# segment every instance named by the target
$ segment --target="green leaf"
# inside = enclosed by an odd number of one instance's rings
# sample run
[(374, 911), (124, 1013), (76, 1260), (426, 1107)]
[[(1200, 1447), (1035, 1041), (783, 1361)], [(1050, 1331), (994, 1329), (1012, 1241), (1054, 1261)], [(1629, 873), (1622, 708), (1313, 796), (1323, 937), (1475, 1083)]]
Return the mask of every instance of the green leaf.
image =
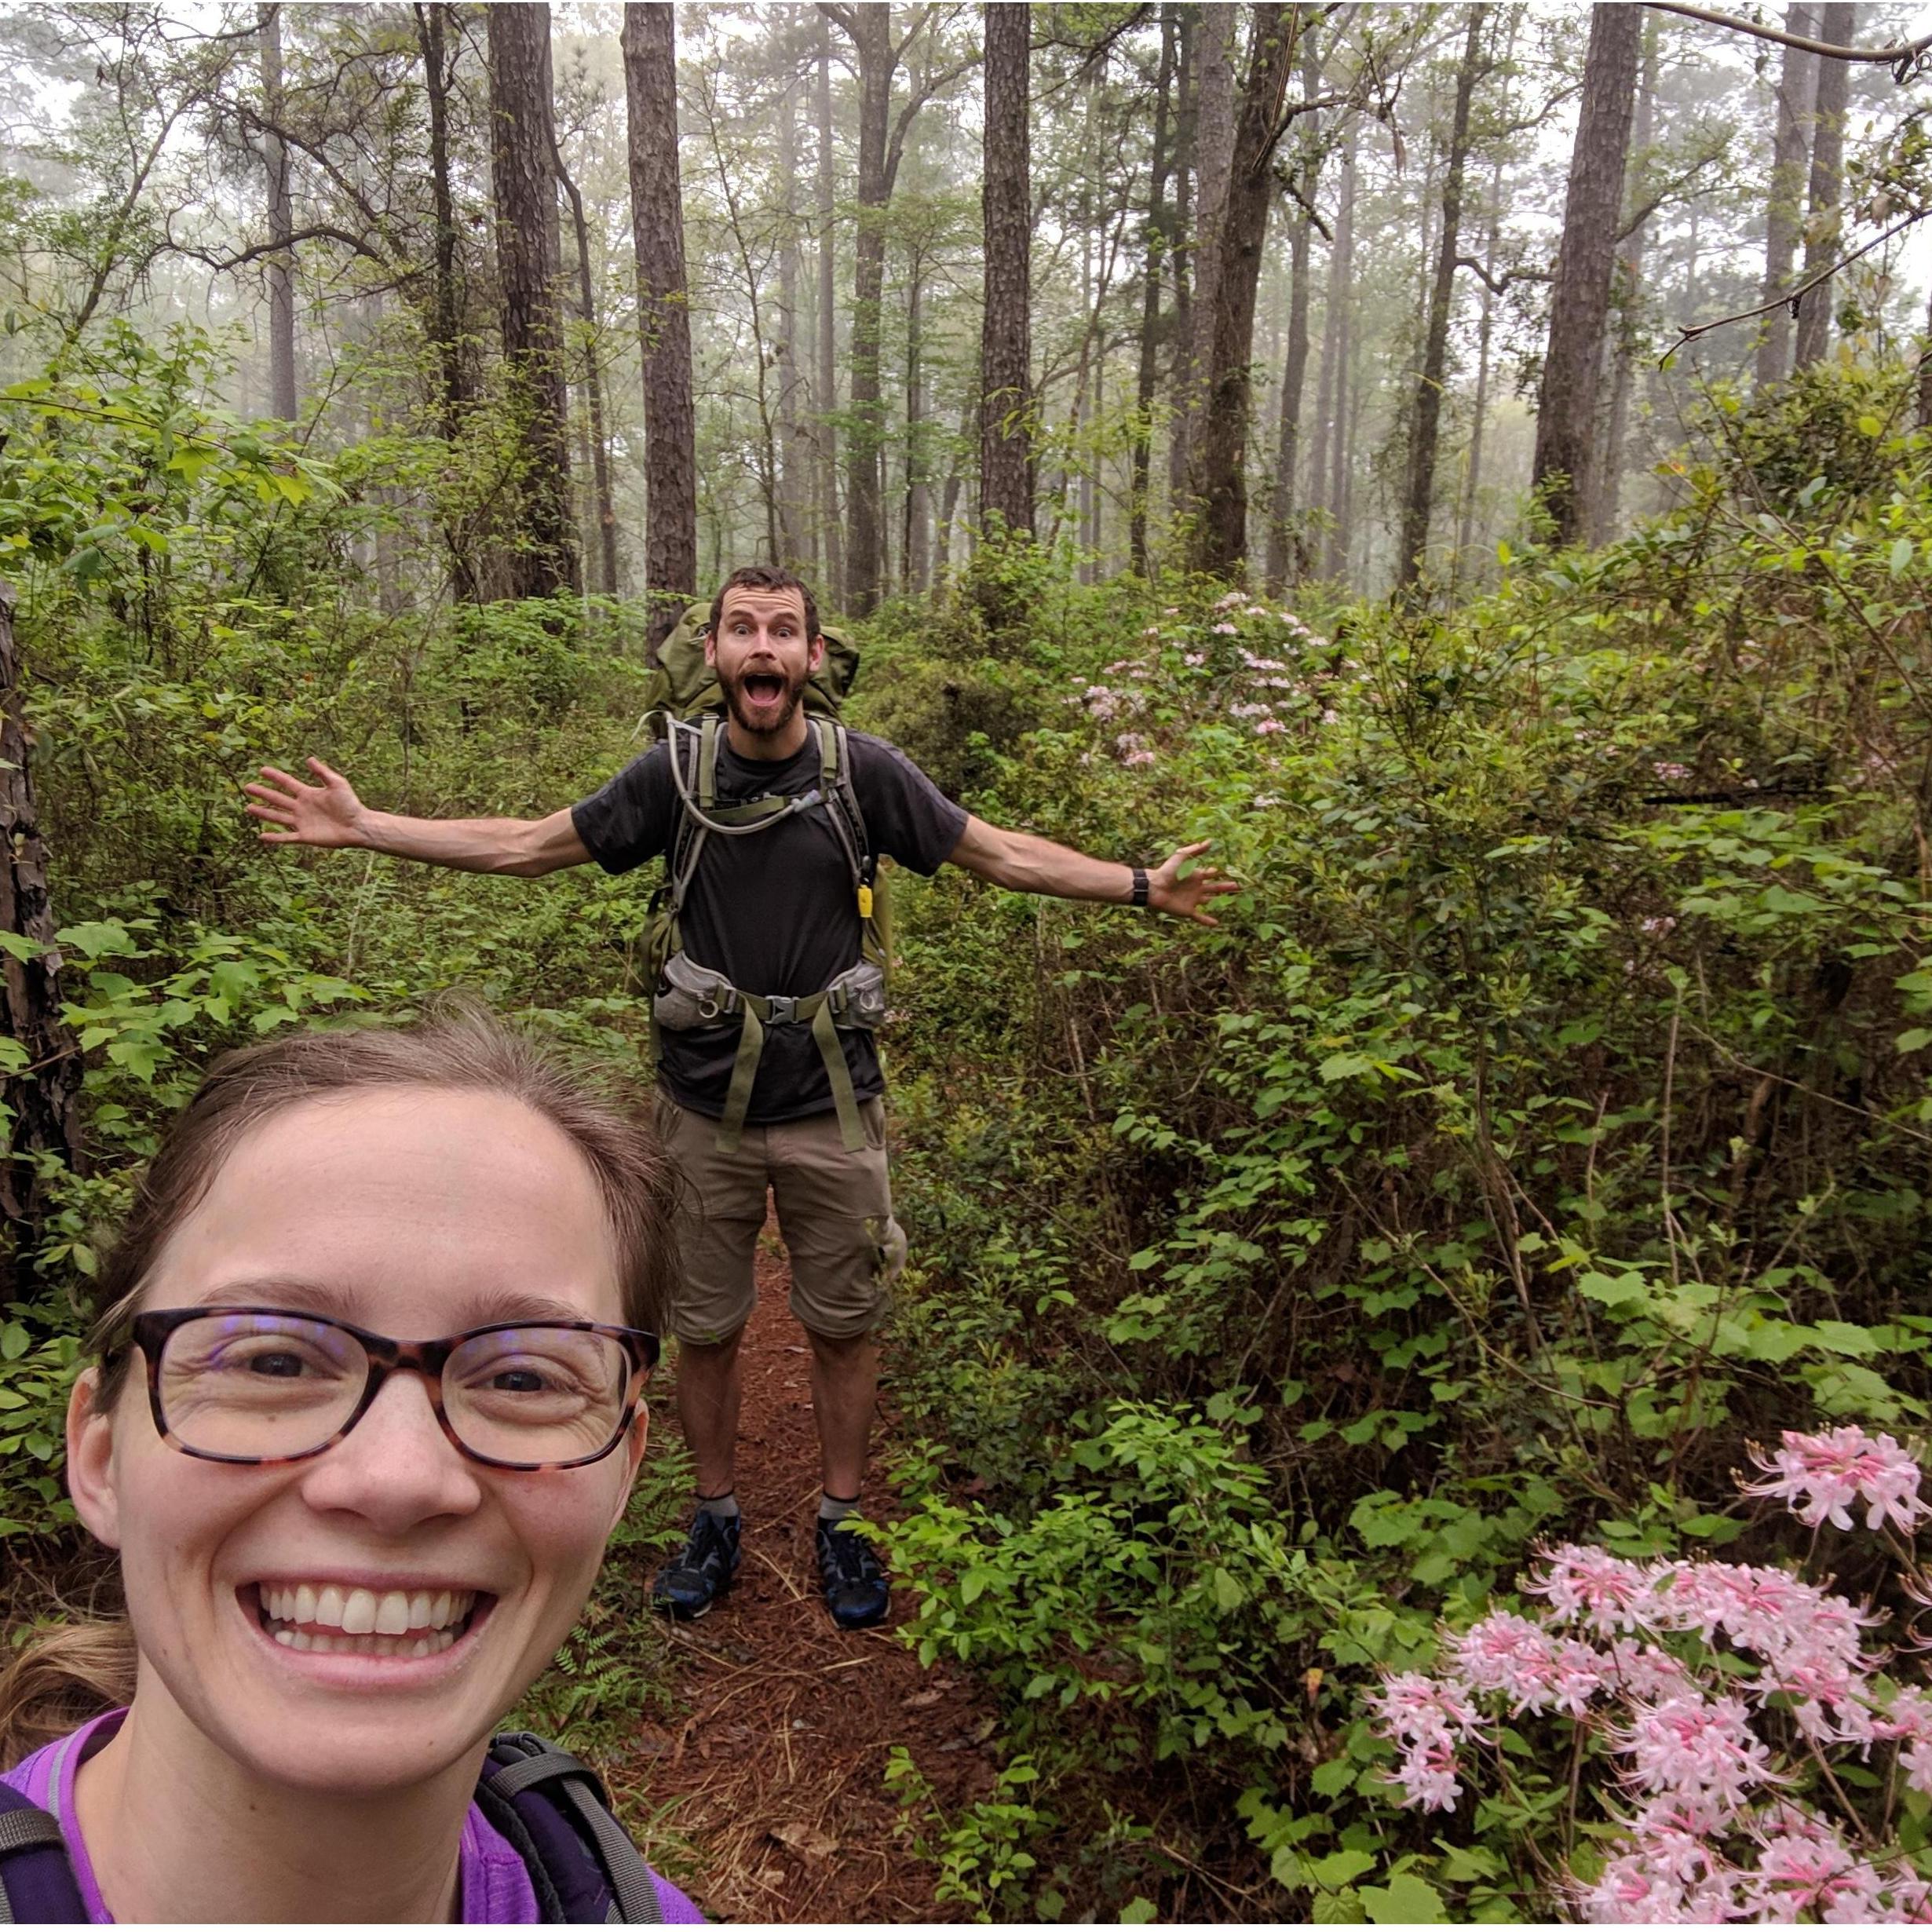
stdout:
[(1890, 574), (1895, 578), (1903, 575), (1912, 561), (1915, 553), (1915, 546), (1912, 539), (1901, 536), (1890, 546), (1888, 561)]
[(1412, 1872), (1395, 1875), (1386, 1887), (1362, 1887), (1360, 1894), (1371, 1922), (1381, 1924), (1449, 1923), (1444, 1902), (1433, 1886)]
[(1120, 1910), (1119, 1923), (1125, 1924), (1137, 1924), (1151, 1923), (1157, 1918), (1157, 1907), (1144, 1897), (1137, 1896)]
[(1374, 1868), (1377, 1861), (1374, 1854), (1357, 1849), (1343, 1849), (1312, 1862), (1308, 1868), (1313, 1883), (1328, 1890), (1336, 1890), (1352, 1883), (1356, 1879)]

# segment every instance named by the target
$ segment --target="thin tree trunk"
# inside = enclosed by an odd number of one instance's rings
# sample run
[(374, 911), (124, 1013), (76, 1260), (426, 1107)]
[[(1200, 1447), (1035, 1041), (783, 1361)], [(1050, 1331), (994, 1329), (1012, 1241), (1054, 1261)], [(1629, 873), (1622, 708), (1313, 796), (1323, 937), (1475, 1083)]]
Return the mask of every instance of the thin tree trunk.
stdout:
[(831, 79), (831, 31), (829, 24), (821, 20), (816, 79), (816, 120), (818, 393), (815, 399), (815, 439), (818, 456), (820, 527), (824, 534), (828, 593), (832, 602), (842, 604), (845, 586), (845, 551), (838, 488), (837, 371), (835, 225), (836, 206)]
[(1174, 295), (1168, 377), (1171, 415), (1167, 455), (1168, 507), (1171, 517), (1185, 501), (1187, 444), (1181, 418), (1191, 357), (1192, 319), (1190, 265), (1196, 141), (1196, 51), (1200, 38), (1199, 7), (1189, 4), (1179, 8), (1177, 132), (1174, 208), (1169, 261), (1174, 276)]
[(697, 587), (696, 488), (692, 358), (680, 183), (674, 11), (664, 0), (630, 0), (625, 8), (622, 42), (626, 82), (629, 167), (642, 347), (647, 502), (645, 585), (654, 608), (649, 646), (652, 652)]
[[(47, 851), (40, 828), (22, 696), (22, 671), (13, 631), (12, 593), (0, 584), (0, 934), (43, 949), (25, 959), (0, 946), (0, 1035), (25, 1054), (24, 1072), (0, 1072), (0, 1223), (5, 1224), (17, 1279), (25, 1277), (24, 1258), (38, 1245), (49, 1207), (34, 1157), (50, 1155), (70, 1171), (85, 1171), (79, 1116), (83, 1065), (77, 1039), (61, 1017), (60, 955), (53, 945), (56, 922), (49, 897)], [(0, 1254), (0, 1276), (6, 1274), (7, 1255)]]
[(927, 561), (926, 552), (929, 500), (924, 446), (923, 339), (922, 335), (923, 251), (915, 248), (911, 261), (907, 300), (905, 490), (901, 548), (903, 590), (915, 595), (926, 588)]
[(262, 136), (262, 152), (268, 178), (267, 204), (268, 238), (276, 251), (266, 258), (270, 345), (270, 415), (280, 421), (293, 422), (299, 408), (295, 354), (295, 316), (290, 163), (285, 143), (277, 131), (284, 119), (283, 53), (280, 4), (268, 4), (259, 8), (261, 78), (265, 115), (269, 126)]
[[(1298, 187), (1304, 206), (1289, 231), (1291, 276), (1286, 352), (1279, 402), (1276, 449), (1264, 580), (1272, 594), (1280, 595), (1291, 579), (1298, 582), (1306, 572), (1306, 546), (1296, 524), (1296, 488), (1303, 400), (1309, 342), (1311, 224), (1306, 209), (1314, 204), (1319, 185), (1321, 148), (1317, 144), (1306, 163)], [(1313, 26), (1304, 25), (1301, 38), (1302, 81), (1304, 97), (1312, 100), (1320, 94), (1321, 64)]]
[(1590, 528), (1599, 382), (1618, 232), (1644, 12), (1642, 7), (1601, 3), (1594, 5), (1579, 121), (1571, 163), (1539, 409), (1532, 483), (1541, 492), (1559, 545), (1577, 542)]
[(1197, 298), (1196, 320), (1207, 322), (1205, 379), (1190, 459), (1190, 482), (1200, 509), (1192, 556), (1196, 567), (1218, 577), (1239, 577), (1245, 572), (1247, 551), (1247, 441), (1250, 425), (1254, 327), (1260, 267), (1274, 187), (1269, 166), (1279, 133), (1287, 81), (1295, 62), (1299, 11), (1283, 0), (1252, 7), (1249, 56), (1221, 216), (1214, 227), (1212, 299)]
[(505, 350), (522, 424), (517, 549), (510, 560), (510, 584), (517, 597), (539, 597), (579, 587), (579, 562), (572, 514), (567, 400), (557, 283), (560, 273), (549, 6), (517, 2), (491, 6), (486, 13), (494, 137), (493, 167)]
[(884, 439), (881, 379), (882, 311), (886, 234), (884, 217), (892, 191), (887, 163), (892, 79), (897, 67), (889, 4), (853, 6), (843, 16), (857, 57), (860, 93), (854, 279), (849, 388), (851, 427), (846, 446), (848, 532), (846, 603), (854, 615), (867, 615), (876, 607), (882, 582), (884, 538), (881, 468)]
[(1473, 540), (1475, 511), (1481, 479), (1492, 367), (1495, 299), (1492, 289), (1500, 224), (1502, 163), (1499, 152), (1492, 164), (1485, 237), (1483, 285), (1478, 334), (1477, 374), (1472, 406), (1472, 422), (1459, 521), (1456, 559), (1452, 581), (1459, 581), (1461, 569)]
[(1151, 484), (1152, 413), (1155, 398), (1160, 325), (1160, 292), (1163, 263), (1173, 247), (1167, 201), (1171, 94), (1174, 77), (1176, 9), (1171, 2), (1160, 9), (1161, 49), (1157, 81), (1145, 238), (1146, 254), (1137, 377), (1130, 503), (1130, 561), (1131, 571), (1144, 579), (1149, 575), (1148, 501)]
[(1213, 340), (1220, 314), (1218, 287), (1224, 258), (1221, 240), (1234, 164), (1236, 111), (1233, 45), (1239, 9), (1213, 0), (1196, 9), (1194, 76), (1195, 232), (1191, 247), (1193, 283), (1189, 331), (1178, 349), (1180, 361), (1174, 394), (1174, 464), (1182, 488), (1175, 506), (1197, 518), (1202, 513), (1193, 477), (1196, 439), (1200, 433), (1212, 377)]
[[(1807, 133), (1813, 112), (1819, 63), (1816, 56), (1788, 46), (1784, 51), (1777, 98), (1777, 117), (1766, 217), (1765, 266), (1760, 300), (1769, 303), (1793, 284), (1792, 268), (1802, 234), (1806, 184)], [(1757, 350), (1756, 376), (1760, 386), (1782, 381), (1790, 371), (1793, 327), (1788, 305), (1780, 304), (1764, 318)], [(1784, 28), (1786, 34), (1802, 38), (1813, 37), (1813, 9), (1807, 5), (1791, 4), (1785, 10)]]
[[(1616, 278), (1616, 327), (1612, 356), (1611, 400), (1606, 429), (1601, 440), (1602, 463), (1593, 509), (1592, 542), (1601, 545), (1612, 541), (1619, 517), (1630, 407), (1642, 318), (1645, 222), (1637, 222), (1620, 248)], [(1658, 19), (1652, 13), (1645, 20), (1640, 80), (1634, 115), (1631, 172), (1627, 197), (1633, 214), (1645, 183), (1645, 162), (1653, 137), (1653, 114), (1658, 73)]]
[(780, 560), (791, 568), (816, 568), (816, 542), (807, 545), (799, 407), (802, 380), (798, 360), (799, 260), (797, 213), (791, 201), (798, 163), (795, 87), (787, 85), (782, 98), (780, 127), (780, 177), (787, 203), (779, 236), (780, 317), (778, 343), (780, 440)]
[(458, 236), (451, 181), (447, 103), (450, 76), (445, 54), (445, 4), (415, 5), (414, 11), (422, 60), (430, 129), (430, 173), (435, 222), (433, 287), (429, 333), (438, 363), (440, 428), (446, 441), (455, 439), (466, 394), (458, 331), (455, 263)]
[(1346, 569), (1349, 535), (1343, 524), (1347, 507), (1348, 405), (1351, 363), (1353, 232), (1357, 175), (1357, 134), (1352, 127), (1345, 153), (1329, 287), (1329, 314), (1327, 323), (1335, 345), (1329, 477), (1327, 502), (1331, 520), (1324, 553), (1324, 575), (1337, 577)]
[(1451, 137), (1445, 163), (1433, 281), (1430, 292), (1423, 362), (1413, 407), (1405, 504), (1397, 566), (1397, 588), (1406, 591), (1419, 582), (1426, 558), (1434, 491), (1436, 460), (1442, 397), (1448, 373), (1448, 341), (1461, 234), (1462, 199), (1469, 141), (1471, 104), (1481, 58), (1481, 38), (1488, 9), (1477, 4), (1468, 9), (1464, 50), (1457, 75)]
[[(1843, 60), (1820, 60), (1817, 79), (1802, 279), (1809, 281), (1835, 261), (1842, 247), (1843, 140), (1849, 89), (1849, 65)], [(1805, 368), (1822, 359), (1828, 344), (1833, 309), (1833, 279), (1827, 277), (1799, 298), (1793, 367)], [(1829, 0), (1820, 10), (1820, 38), (1837, 46), (1851, 46), (1857, 31), (1857, 6), (1850, 0)]]
[(984, 8), (985, 86), (984, 188), (984, 301), (981, 358), (981, 523), (983, 528), (997, 517), (1008, 531), (1032, 537), (1035, 525), (1029, 307), (1031, 220), (1028, 97), (1030, 38), (1029, 9), (994, 4)]
[(558, 153), (556, 161), (557, 175), (571, 206), (576, 251), (579, 308), (584, 332), (583, 349), (593, 517), (597, 530), (597, 590), (613, 598), (619, 593), (619, 572), (617, 524), (605, 422), (602, 374), (598, 359), (597, 320), (586, 221), (582, 197)]

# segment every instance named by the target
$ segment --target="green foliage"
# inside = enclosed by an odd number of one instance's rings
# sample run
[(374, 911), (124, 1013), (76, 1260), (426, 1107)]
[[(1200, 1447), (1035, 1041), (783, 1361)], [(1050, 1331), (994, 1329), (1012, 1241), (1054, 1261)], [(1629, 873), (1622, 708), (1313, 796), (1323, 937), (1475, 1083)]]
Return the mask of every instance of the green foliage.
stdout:
[[(1437, 1616), (1466, 1620), (1543, 1539), (1586, 1532), (1632, 1556), (1725, 1543), (1765, 1556), (1779, 1536), (1723, 1508), (1745, 1441), (1814, 1419), (1923, 1423), (1932, 1393), (1926, 1314), (1932, 933), (1918, 782), (1932, 648), (1918, 575), (1932, 550), (1932, 448), (1901, 430), (1902, 373), (1817, 371), (1755, 415), (1714, 396), (1704, 456), (1682, 466), (1682, 510), (1595, 556), (1516, 552), (1499, 590), (1449, 617), (1362, 607), (1311, 615), (1185, 583), (1043, 598), (1001, 662), (1033, 670), (1050, 723), (994, 768), (973, 808), (1094, 851), (1152, 858), (1199, 837), (1243, 886), (1212, 934), (979, 891), (944, 875), (901, 900), (912, 1014), (895, 1043), (900, 1195), (921, 1267), (901, 1321), (900, 1397), (927, 1444), (912, 1466), (928, 1501), (893, 1534), (917, 1599), (913, 1640), (984, 1671), (1060, 1823), (1035, 1853), (1082, 1908), (1116, 1912), (1141, 1878), (1081, 1867), (1103, 1788), (1214, 1872), (1240, 1867), (1225, 1826), (1237, 1798), (1293, 1907), (1329, 1918), (1543, 1916), (1547, 1873), (1533, 1861), (1440, 1868), (1412, 1827), (1371, 1805), (1386, 1755), (1354, 1715), (1363, 1684), (1425, 1653)], [(1208, 1916), (1216, 1894), (1175, 1876), (1163, 1901)]]

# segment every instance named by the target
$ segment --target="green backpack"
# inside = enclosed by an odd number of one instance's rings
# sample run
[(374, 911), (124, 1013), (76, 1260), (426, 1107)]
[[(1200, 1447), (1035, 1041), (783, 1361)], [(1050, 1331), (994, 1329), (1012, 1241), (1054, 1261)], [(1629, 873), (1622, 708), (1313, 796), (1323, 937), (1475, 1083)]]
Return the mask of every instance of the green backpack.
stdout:
[[(819, 750), (820, 782), (803, 794), (734, 805), (718, 804), (714, 776), (725, 709), (724, 694), (703, 655), (710, 606), (692, 604), (663, 643), (646, 688), (645, 725), (654, 741), (669, 738), (671, 772), (683, 808), (667, 858), (665, 879), (652, 898), (644, 947), (651, 991), (652, 1057), (662, 1060), (662, 1032), (740, 1023), (740, 1037), (718, 1142), (725, 1152), (739, 1145), (767, 1030), (773, 1025), (809, 1025), (827, 1070), (845, 1147), (856, 1153), (865, 1146), (863, 1120), (837, 1028), (874, 1030), (883, 1021), (890, 940), (886, 895), (853, 783), (847, 732), (838, 714), (858, 671), (859, 652), (842, 634), (824, 629), (825, 655), (802, 693), (811, 738)], [(791, 998), (743, 990), (683, 953), (680, 912), (709, 837), (751, 837), (802, 811), (826, 811), (846, 860), (862, 925), (862, 959), (820, 992)]]

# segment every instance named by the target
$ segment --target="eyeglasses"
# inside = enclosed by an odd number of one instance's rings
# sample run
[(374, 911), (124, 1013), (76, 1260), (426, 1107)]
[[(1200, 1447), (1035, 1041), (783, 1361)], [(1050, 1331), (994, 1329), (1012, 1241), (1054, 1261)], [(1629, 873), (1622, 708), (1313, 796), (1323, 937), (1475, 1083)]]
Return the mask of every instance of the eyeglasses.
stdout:
[(278, 1309), (218, 1306), (142, 1312), (129, 1330), (146, 1360), (150, 1408), (159, 1433), (174, 1448), (203, 1459), (243, 1464), (288, 1463), (316, 1456), (342, 1440), (367, 1412), (388, 1375), (404, 1368), (422, 1374), (442, 1431), (466, 1458), (493, 1467), (523, 1471), (574, 1468), (604, 1457), (624, 1438), (659, 1348), (657, 1336), (645, 1330), (587, 1323), (497, 1323), (440, 1340), (405, 1343), (335, 1320)]

